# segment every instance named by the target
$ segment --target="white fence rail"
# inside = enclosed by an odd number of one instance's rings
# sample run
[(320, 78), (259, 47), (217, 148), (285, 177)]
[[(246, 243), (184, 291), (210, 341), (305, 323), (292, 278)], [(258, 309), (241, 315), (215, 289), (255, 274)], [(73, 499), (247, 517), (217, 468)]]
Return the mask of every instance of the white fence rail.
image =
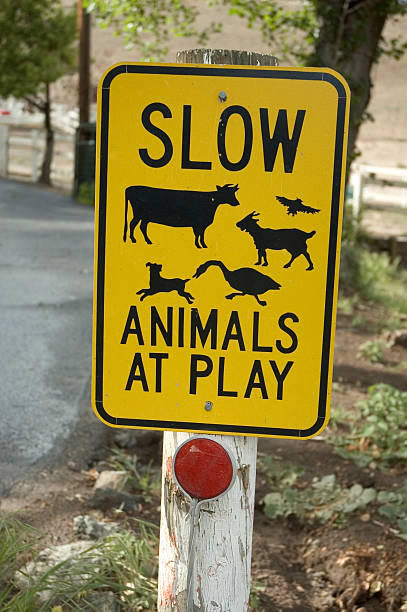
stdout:
[(352, 172), (350, 178), (350, 184), (353, 193), (352, 198), (354, 215), (358, 216), (360, 211), (361, 205), (364, 200), (364, 195), (366, 187), (373, 184), (377, 187), (380, 182), (382, 186), (390, 186), (401, 187), (400, 193), (390, 195), (390, 199), (404, 208), (407, 208), (407, 168), (396, 168), (370, 165), (354, 164), (352, 167)]
[[(0, 128), (0, 176), (7, 177), (19, 177), (34, 182), (38, 180), (42, 161), (45, 149), (45, 131), (38, 128), (2, 124)], [(51, 178), (54, 184), (71, 189), (74, 176), (74, 135), (59, 132), (55, 132), (54, 153), (51, 171)]]

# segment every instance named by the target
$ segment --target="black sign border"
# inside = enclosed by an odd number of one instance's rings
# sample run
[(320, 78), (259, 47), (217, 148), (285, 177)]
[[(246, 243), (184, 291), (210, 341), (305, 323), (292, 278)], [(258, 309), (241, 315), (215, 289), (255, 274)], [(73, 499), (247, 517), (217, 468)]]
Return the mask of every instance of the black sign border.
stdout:
[[(327, 392), (333, 318), (333, 308), (339, 215), (345, 120), (346, 116), (347, 92), (342, 82), (331, 73), (316, 70), (310, 71), (299, 71), (287, 69), (274, 69), (226, 68), (211, 66), (203, 67), (181, 65), (121, 64), (115, 66), (106, 74), (102, 85), (101, 100), (100, 142), (97, 154), (100, 150), (99, 171), (99, 196), (96, 301), (95, 379), (93, 392), (95, 393), (95, 408), (101, 419), (112, 426), (148, 429), (177, 430), (233, 434), (243, 434), (276, 437), (304, 438), (316, 435), (323, 425), (326, 417)], [(338, 96), (338, 103), (332, 191), (331, 212), (326, 290), (318, 414), (316, 421), (313, 425), (305, 430), (237, 425), (214, 424), (179, 421), (162, 421), (113, 417), (105, 411), (103, 404), (103, 338), (104, 316), (106, 218), (107, 194), (108, 144), (110, 85), (115, 77), (125, 73), (228, 77), (326, 81), (336, 89)]]

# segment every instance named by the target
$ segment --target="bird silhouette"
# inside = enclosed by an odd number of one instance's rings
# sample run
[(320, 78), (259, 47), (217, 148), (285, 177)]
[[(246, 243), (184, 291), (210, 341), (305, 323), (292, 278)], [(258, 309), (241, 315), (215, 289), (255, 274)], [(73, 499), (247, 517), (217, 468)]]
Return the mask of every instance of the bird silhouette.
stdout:
[(227, 300), (237, 296), (252, 295), (261, 306), (265, 306), (266, 302), (259, 299), (258, 295), (260, 295), (270, 290), (279, 290), (281, 285), (269, 277), (261, 273), (254, 269), (245, 267), (234, 270), (229, 270), (221, 261), (215, 260), (209, 260), (198, 267), (193, 277), (198, 278), (212, 266), (216, 266), (220, 268), (225, 279), (233, 289), (238, 291), (225, 296)]
[(289, 199), (282, 196), (276, 196), (276, 198), (282, 205), (287, 207), (287, 214), (294, 216), (299, 212), (310, 214), (314, 214), (320, 212), (320, 209), (313, 208), (309, 206), (304, 205), (301, 199), (297, 198), (294, 200)]

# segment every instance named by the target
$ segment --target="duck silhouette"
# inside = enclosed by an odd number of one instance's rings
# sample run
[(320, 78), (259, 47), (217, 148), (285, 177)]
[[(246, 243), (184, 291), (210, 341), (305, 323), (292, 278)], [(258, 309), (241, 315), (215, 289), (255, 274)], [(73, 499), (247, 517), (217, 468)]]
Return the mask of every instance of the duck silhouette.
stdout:
[(212, 266), (216, 266), (220, 268), (225, 279), (233, 289), (238, 291), (225, 296), (228, 299), (232, 299), (237, 296), (252, 295), (261, 306), (265, 306), (266, 302), (259, 299), (258, 295), (260, 295), (270, 290), (279, 290), (281, 285), (269, 277), (254, 269), (245, 267), (234, 270), (229, 270), (221, 261), (215, 260), (209, 260), (198, 267), (192, 278), (198, 278)]

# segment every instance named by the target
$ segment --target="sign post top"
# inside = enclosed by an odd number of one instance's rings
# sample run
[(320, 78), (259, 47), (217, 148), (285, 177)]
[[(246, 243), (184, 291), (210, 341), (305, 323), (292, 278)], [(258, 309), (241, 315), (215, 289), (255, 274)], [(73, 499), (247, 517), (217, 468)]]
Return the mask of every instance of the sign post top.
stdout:
[(342, 200), (349, 101), (348, 85), (332, 70), (178, 64), (118, 64), (106, 72), (99, 85), (97, 191), (97, 214), (93, 388), (94, 408), (101, 419), (113, 426), (182, 430), (211, 433), (307, 438), (318, 433), (328, 421)]

